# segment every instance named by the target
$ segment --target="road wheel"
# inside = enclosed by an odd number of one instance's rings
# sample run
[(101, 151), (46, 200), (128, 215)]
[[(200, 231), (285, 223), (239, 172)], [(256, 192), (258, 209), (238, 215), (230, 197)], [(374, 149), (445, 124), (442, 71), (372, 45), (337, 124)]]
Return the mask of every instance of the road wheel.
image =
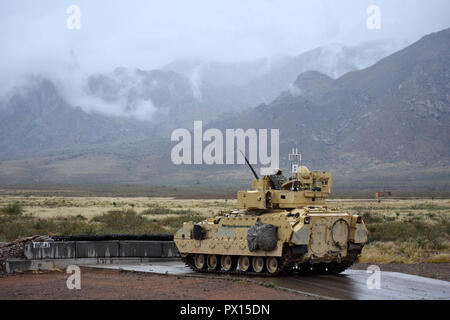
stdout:
[(273, 274), (278, 270), (279, 266), (279, 262), (277, 258), (275, 257), (268, 257), (266, 261), (266, 267), (268, 272), (272, 274)]
[(202, 254), (196, 254), (194, 258), (194, 263), (196, 268), (200, 270), (204, 269), (206, 265), (206, 260), (204, 255)]
[(236, 266), (236, 259), (228, 255), (224, 256), (222, 256), (221, 261), (221, 265), (224, 271), (231, 271), (235, 270)]
[(247, 256), (241, 256), (239, 259), (239, 269), (244, 272), (246, 272), (250, 271), (251, 264), (250, 262), (250, 258)]
[(252, 263), (253, 270), (258, 273), (262, 272), (264, 268), (264, 258), (259, 256), (253, 258)]
[(207, 266), (209, 270), (217, 270), (219, 266), (218, 259), (216, 255), (208, 255), (207, 258)]

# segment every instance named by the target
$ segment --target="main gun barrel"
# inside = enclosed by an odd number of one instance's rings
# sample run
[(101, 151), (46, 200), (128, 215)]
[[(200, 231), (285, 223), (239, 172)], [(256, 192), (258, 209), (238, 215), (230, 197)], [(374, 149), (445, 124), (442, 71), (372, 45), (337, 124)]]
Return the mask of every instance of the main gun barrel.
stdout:
[(239, 150), (244, 157), (245, 160), (247, 164), (250, 168), (253, 174), (258, 181), (259, 179), (259, 178), (255, 171), (249, 162), (245, 155), (242, 151), (243, 150)]

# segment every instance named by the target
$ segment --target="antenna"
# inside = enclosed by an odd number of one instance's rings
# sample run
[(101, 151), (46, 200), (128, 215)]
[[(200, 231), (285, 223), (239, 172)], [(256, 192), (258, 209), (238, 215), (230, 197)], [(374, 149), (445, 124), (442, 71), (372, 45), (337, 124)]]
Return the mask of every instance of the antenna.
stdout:
[(292, 148), (292, 152), (289, 155), (289, 159), (291, 167), (291, 171), (294, 176), (298, 171), (298, 169), (301, 164), (301, 154), (298, 152), (298, 148)]
[[(304, 125), (300, 125), (299, 128), (299, 138), (300, 150), (303, 150), (303, 141), (302, 136), (303, 138), (303, 133)], [(302, 164), (302, 159), (300, 155), (300, 167)]]

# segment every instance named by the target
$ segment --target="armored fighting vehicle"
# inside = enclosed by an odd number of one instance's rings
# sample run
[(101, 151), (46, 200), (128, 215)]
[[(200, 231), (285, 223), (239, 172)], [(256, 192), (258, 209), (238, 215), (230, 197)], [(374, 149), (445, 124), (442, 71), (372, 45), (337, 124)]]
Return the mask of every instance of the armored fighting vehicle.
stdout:
[(255, 177), (252, 183), (252, 189), (238, 192), (238, 210), (220, 213), (217, 217), (208, 219), (199, 223), (187, 222), (174, 234), (174, 241), (184, 262), (195, 271), (206, 272), (274, 276), (293, 271), (301, 273), (328, 274), (337, 274), (350, 267), (360, 253), (367, 240), (367, 230), (361, 216), (350, 214), (334, 208), (328, 208), (324, 199), (329, 197), (332, 184), (332, 178), (330, 172), (310, 171), (299, 163), (300, 155), (294, 150), (290, 155), (292, 176), (286, 179), (280, 169), (261, 169), (262, 179), (258, 176), (246, 159)]

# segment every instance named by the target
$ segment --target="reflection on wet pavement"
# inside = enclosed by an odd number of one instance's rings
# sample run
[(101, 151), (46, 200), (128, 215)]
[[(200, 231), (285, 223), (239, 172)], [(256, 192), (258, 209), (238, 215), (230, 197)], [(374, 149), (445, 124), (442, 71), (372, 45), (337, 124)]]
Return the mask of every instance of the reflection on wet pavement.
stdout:
[[(246, 277), (246, 279), (272, 284), (276, 286), (328, 299), (347, 299), (370, 300), (375, 299), (386, 300), (403, 299), (407, 300), (428, 299), (450, 299), (450, 282), (417, 276), (394, 272), (381, 271), (380, 284), (380, 289), (369, 289), (367, 285), (367, 280), (373, 273), (368, 273), (364, 270), (348, 270), (339, 275), (324, 275), (306, 276), (294, 274), (289, 276), (272, 278), (258, 277)], [(115, 264), (107, 265), (89, 265), (89, 267), (105, 268), (110, 269), (118, 269), (141, 272), (149, 272), (161, 274), (182, 275), (200, 275), (199, 273), (195, 273), (182, 263), (181, 261), (161, 261), (135, 265), (119, 265)], [(201, 274), (201, 275), (208, 276), (220, 277), (220, 275)]]
[(380, 289), (369, 289), (367, 285), (367, 280), (373, 273), (368, 273), (364, 270), (347, 270), (343, 274), (335, 275), (301, 276), (296, 275), (288, 277), (266, 279), (265, 281), (281, 287), (308, 292), (325, 297), (337, 299), (350, 299), (367, 300), (376, 299), (387, 300), (404, 299), (408, 300), (413, 299), (450, 299), (450, 282), (394, 272), (388, 272), (382, 271), (380, 279)]
[(135, 264), (107, 264), (85, 265), (79, 265), (85, 267), (89, 267), (107, 269), (119, 270), (141, 272), (147, 272), (160, 274), (181, 275), (186, 275), (195, 272), (188, 268), (181, 260), (170, 260), (166, 261), (158, 261), (145, 263)]

